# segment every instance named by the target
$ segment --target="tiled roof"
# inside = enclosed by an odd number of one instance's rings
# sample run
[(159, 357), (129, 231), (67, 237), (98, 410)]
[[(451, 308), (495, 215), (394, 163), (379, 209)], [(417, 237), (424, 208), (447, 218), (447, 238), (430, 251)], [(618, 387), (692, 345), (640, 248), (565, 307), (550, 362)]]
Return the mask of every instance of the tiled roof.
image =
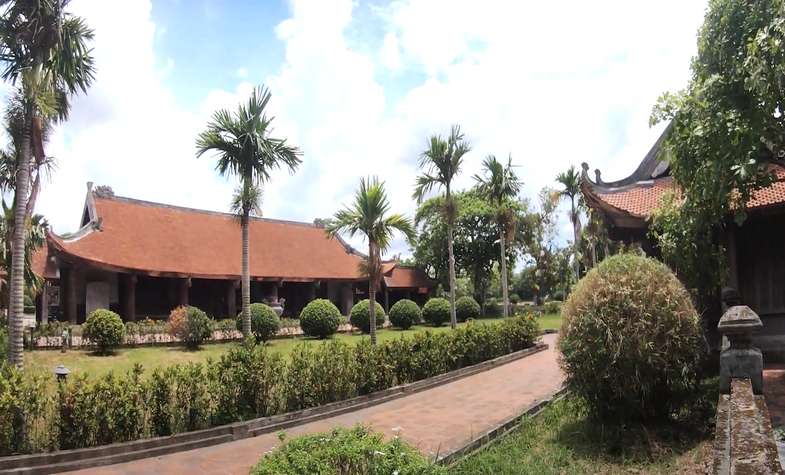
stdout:
[(435, 282), (428, 277), (424, 270), (418, 268), (410, 267), (397, 266), (387, 272), (384, 276), (385, 285), (389, 288), (430, 288), (435, 286)]
[[(210, 278), (239, 278), (241, 271), (241, 229), (236, 217), (232, 215), (177, 207), (111, 196), (90, 192), (88, 202), (93, 198), (95, 214), (92, 219), (99, 229), (83, 230), (70, 239), (50, 234), (48, 239), (51, 247), (65, 258), (74, 258), (107, 267), (156, 275), (180, 275)], [(344, 279), (360, 279), (358, 264), (361, 257), (351, 252), (340, 240), (328, 238), (323, 228), (315, 225), (258, 218), (252, 218), (250, 225), (250, 266), (252, 278), (274, 278), (295, 280)]]
[[(616, 190), (592, 190), (595, 197), (614, 208), (639, 218), (648, 218), (660, 204), (662, 198), (666, 191), (676, 189), (672, 177), (668, 176), (662, 178), (641, 182)], [(769, 169), (775, 174), (776, 180), (772, 185), (755, 193), (753, 197), (748, 203), (747, 209), (757, 209), (779, 204), (785, 203), (785, 168), (777, 165), (770, 165)]]

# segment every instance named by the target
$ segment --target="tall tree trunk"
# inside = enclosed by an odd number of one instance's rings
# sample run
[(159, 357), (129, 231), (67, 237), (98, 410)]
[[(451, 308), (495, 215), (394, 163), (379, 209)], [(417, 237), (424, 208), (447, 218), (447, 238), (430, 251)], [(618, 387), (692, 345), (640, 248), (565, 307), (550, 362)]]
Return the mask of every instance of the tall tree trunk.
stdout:
[(377, 267), (376, 258), (376, 249), (375, 242), (369, 239), (369, 323), (371, 344), (375, 346), (377, 342), (376, 325), (376, 310), (375, 312), (376, 298)]
[(16, 177), (15, 194), (14, 223), (10, 280), (9, 337), (9, 359), (10, 363), (19, 367), (23, 367), (23, 310), (25, 247), (25, 222), (28, 197), (30, 160), (31, 150), (30, 128), (32, 115), (31, 111), (25, 110), (25, 125), (22, 129), (22, 133)]
[(249, 257), (249, 210), (245, 206), (241, 217), (242, 239), (242, 264), (241, 287), (242, 315), (242, 332), (245, 337), (249, 336), (251, 332), (250, 297), (250, 280)]
[(450, 320), (451, 328), (454, 329), (457, 327), (457, 321), (455, 303), (455, 289), (456, 285), (455, 266), (455, 261), (453, 245), (453, 230), (455, 209), (453, 204), (449, 184), (446, 187), (446, 197), (448, 209), (447, 224), (448, 254), (450, 290), (449, 289), (450, 307)]
[(506, 230), (503, 223), (499, 223), (500, 233), (500, 247), (501, 251), (500, 262), (501, 280), (503, 307), (503, 317), (508, 317), (509, 313), (508, 279), (507, 273), (506, 250)]

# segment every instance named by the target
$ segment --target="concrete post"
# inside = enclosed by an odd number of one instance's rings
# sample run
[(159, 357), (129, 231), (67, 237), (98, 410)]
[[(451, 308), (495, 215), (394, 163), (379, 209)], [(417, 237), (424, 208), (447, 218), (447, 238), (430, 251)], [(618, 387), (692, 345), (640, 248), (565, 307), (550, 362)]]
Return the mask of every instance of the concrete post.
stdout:
[(48, 289), (49, 285), (47, 281), (44, 280), (39, 298), (40, 300), (40, 311), (39, 320), (40, 324), (44, 324), (48, 323), (49, 311), (49, 306)]
[(754, 394), (763, 394), (763, 359), (760, 349), (753, 347), (751, 339), (753, 332), (759, 331), (762, 327), (762, 323), (758, 315), (748, 307), (743, 305), (737, 305), (728, 309), (720, 320), (717, 328), (720, 333), (728, 339), (729, 347), (723, 350), (720, 355), (720, 394), (730, 394), (731, 386), (731, 380), (737, 378), (750, 378)]

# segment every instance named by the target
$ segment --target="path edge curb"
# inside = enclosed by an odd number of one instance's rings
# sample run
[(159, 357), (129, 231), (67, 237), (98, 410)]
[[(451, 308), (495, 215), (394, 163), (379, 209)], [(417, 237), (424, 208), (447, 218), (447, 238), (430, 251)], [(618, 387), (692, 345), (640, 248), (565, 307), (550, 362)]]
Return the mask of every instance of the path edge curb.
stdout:
[(500, 439), (521, 426), (527, 418), (533, 418), (538, 416), (551, 404), (565, 397), (569, 392), (566, 387), (562, 386), (561, 388), (552, 393), (544, 399), (536, 401), (530, 405), (520, 414), (509, 418), (487, 431), (478, 436), (473, 438), (463, 446), (455, 450), (436, 457), (435, 463), (449, 467), (454, 465), (461, 459), (472, 454), (476, 453)]
[(239, 422), (196, 431), (185, 432), (170, 436), (158, 437), (80, 449), (66, 450), (35, 454), (0, 457), (0, 474), (13, 474), (42, 475), (109, 465), (207, 447), (252, 437), (335, 416), (377, 405), (461, 379), (547, 350), (550, 346), (540, 340), (531, 347), (470, 366), (432, 377), (345, 400), (283, 414)]

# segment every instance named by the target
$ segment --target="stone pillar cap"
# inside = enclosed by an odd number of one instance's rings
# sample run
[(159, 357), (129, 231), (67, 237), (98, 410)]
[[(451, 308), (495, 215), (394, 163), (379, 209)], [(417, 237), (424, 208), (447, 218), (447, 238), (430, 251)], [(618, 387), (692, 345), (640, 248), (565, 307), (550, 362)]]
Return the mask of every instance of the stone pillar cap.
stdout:
[(723, 334), (749, 334), (762, 329), (763, 325), (758, 315), (746, 305), (739, 305), (729, 308), (721, 318), (717, 327), (719, 332)]

